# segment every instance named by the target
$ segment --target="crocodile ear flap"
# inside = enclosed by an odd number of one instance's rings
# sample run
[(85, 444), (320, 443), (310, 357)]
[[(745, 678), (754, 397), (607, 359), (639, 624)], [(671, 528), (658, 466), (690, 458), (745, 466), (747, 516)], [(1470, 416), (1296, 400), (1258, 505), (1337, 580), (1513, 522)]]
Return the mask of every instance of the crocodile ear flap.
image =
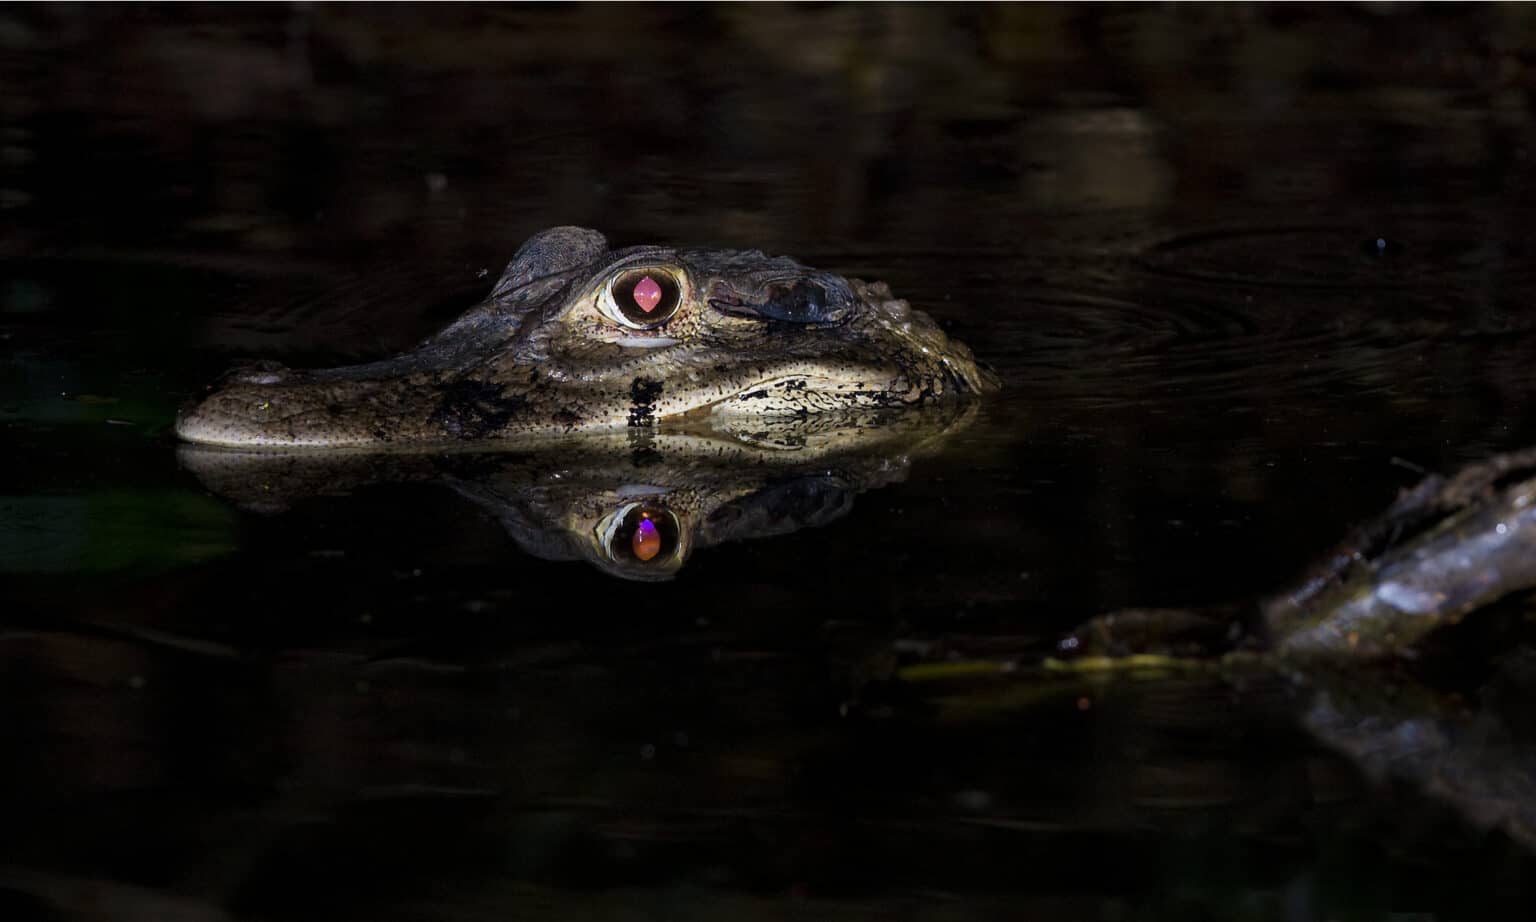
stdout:
[(526, 240), (509, 263), (492, 293), (492, 298), (498, 298), (540, 279), (570, 272), (582, 268), (600, 260), (608, 251), (607, 239), (599, 232), (589, 229), (571, 226), (560, 226), (541, 231)]

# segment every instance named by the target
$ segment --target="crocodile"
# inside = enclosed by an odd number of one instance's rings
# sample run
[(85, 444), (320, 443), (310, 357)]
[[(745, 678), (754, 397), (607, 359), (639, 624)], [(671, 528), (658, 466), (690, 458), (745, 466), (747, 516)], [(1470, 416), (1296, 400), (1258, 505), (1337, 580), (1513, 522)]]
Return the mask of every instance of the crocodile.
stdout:
[(999, 379), (927, 316), (893, 295), (888, 285), (847, 278), (762, 252), (646, 246), (612, 249), (601, 232), (577, 227), (556, 227), (535, 234), (520, 247), (487, 298), (413, 350), (388, 360), (331, 369), (296, 370), (266, 361), (234, 369), (201, 401), (179, 413), (175, 432), (188, 442), (239, 447), (327, 448), (509, 439), (532, 433), (657, 426), (705, 416), (752, 418), (804, 417), (829, 411), (896, 409), (955, 400), (997, 389)]

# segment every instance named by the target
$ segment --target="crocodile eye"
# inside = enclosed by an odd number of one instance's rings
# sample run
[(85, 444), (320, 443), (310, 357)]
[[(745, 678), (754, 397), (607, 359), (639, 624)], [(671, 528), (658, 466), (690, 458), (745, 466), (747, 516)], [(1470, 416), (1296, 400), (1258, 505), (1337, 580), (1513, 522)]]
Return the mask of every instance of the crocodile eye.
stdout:
[(679, 550), (679, 524), (673, 513), (663, 507), (644, 504), (635, 504), (621, 510), (619, 515), (615, 515), (605, 537), (609, 555), (614, 561), (665, 564), (673, 560)]
[(661, 326), (676, 313), (681, 303), (681, 286), (677, 278), (671, 271), (658, 267), (645, 267), (625, 270), (611, 278), (604, 290), (605, 312), (624, 325), (636, 329), (651, 329)]

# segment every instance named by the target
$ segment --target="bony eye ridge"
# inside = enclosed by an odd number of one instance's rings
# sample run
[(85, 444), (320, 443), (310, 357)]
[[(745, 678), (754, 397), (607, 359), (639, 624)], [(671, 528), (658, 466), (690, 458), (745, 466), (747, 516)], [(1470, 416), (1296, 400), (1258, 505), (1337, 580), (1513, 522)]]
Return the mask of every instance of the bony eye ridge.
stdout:
[(638, 267), (625, 270), (612, 278), (605, 292), (608, 307), (616, 320), (634, 329), (653, 329), (663, 324), (675, 314), (681, 305), (682, 291), (676, 276), (671, 271), (658, 267)]

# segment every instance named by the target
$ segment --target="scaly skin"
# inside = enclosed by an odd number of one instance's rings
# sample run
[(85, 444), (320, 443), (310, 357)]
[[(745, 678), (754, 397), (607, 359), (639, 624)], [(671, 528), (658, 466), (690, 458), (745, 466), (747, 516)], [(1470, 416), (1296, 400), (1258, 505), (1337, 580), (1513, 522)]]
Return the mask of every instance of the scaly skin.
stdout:
[[(888, 288), (809, 269), (790, 259), (749, 252), (638, 247), (613, 252), (596, 231), (564, 226), (544, 231), (525, 242), (488, 299), (413, 351), (388, 361), (335, 369), (298, 371), (267, 363), (231, 373), (211, 395), (179, 416), (176, 432), (187, 441), (212, 445), (326, 448), (513, 438), (527, 434), (624, 427), (649, 427), (685, 416), (791, 418), (831, 411), (892, 409), (949, 400), (997, 388), (996, 376), (978, 366), (966, 346), (950, 340), (929, 318), (892, 296)], [(677, 307), (660, 325), (637, 330), (616, 309), (608, 285), (639, 270), (676, 282)]]

